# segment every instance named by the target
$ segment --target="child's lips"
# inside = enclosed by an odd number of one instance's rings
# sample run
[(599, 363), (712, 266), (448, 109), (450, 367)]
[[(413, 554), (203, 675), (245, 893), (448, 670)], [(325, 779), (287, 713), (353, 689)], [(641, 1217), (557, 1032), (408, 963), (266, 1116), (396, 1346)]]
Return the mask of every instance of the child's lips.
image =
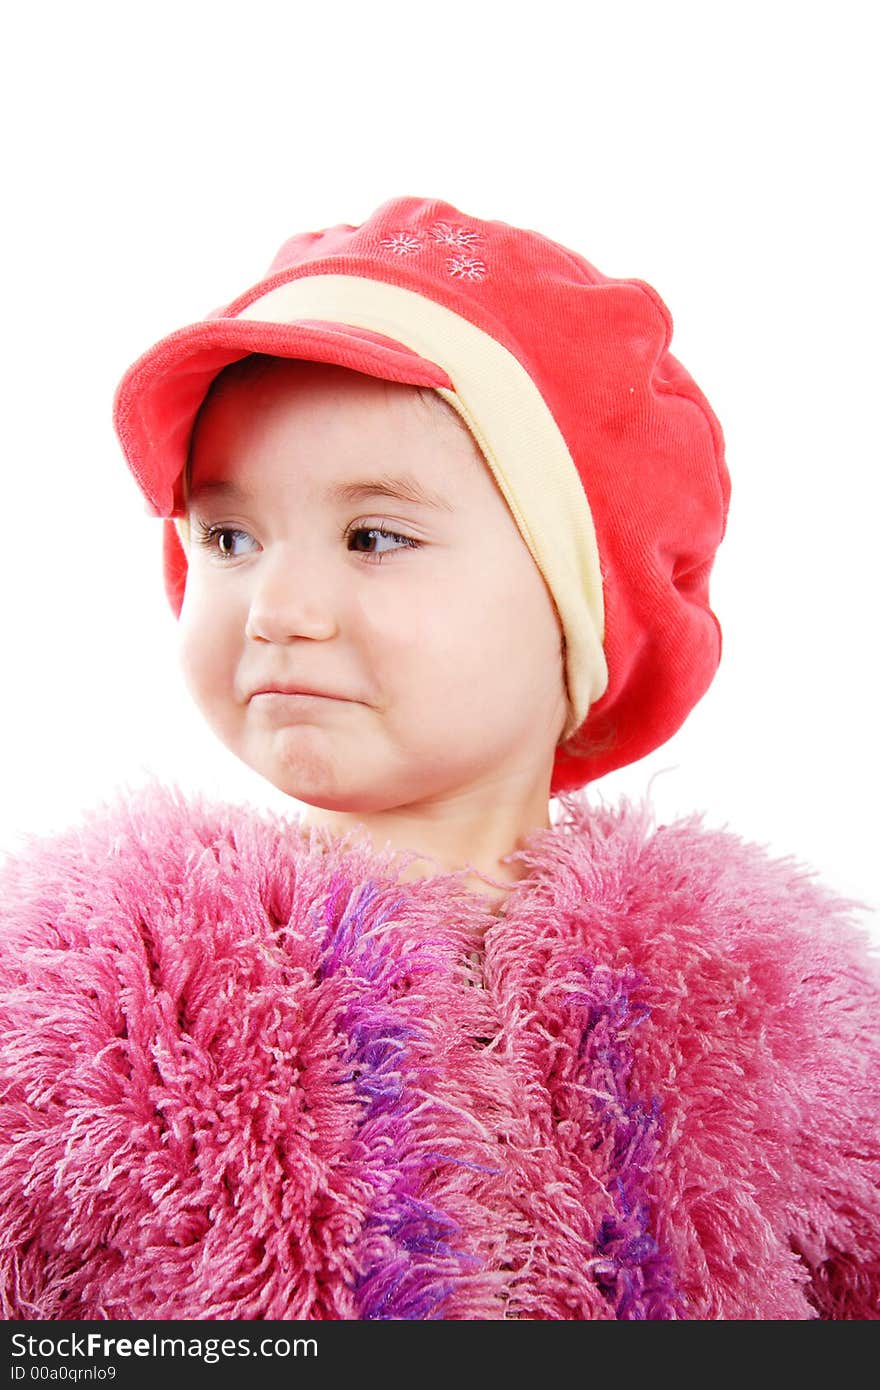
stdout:
[(270, 696), (278, 696), (290, 698), (299, 698), (326, 699), (343, 701), (349, 698), (336, 693), (300, 685), (283, 684), (279, 683), (269, 686), (261, 687), (253, 692), (251, 698)]
[(267, 689), (255, 692), (250, 701), (249, 707), (253, 718), (261, 725), (267, 724), (273, 726), (317, 722), (322, 724), (329, 720), (335, 724), (335, 711), (354, 707), (341, 697), (313, 692), (290, 690)]

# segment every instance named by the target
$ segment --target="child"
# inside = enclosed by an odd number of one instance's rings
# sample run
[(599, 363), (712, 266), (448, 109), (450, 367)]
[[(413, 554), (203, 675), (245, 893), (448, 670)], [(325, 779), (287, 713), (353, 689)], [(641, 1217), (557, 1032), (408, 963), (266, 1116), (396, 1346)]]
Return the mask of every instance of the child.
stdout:
[(647, 809), (596, 810), (577, 789), (663, 744), (710, 685), (721, 650), (707, 585), (730, 499), (720, 427), (697, 385), (669, 352), (670, 317), (650, 286), (610, 278), (541, 234), (467, 216), (445, 202), (403, 197), (386, 203), (364, 223), (292, 237), (261, 282), (226, 308), (166, 338), (129, 369), (116, 396), (116, 425), (131, 469), (164, 530), (164, 572), (189, 690), (226, 747), (309, 810), (299, 823), (150, 786), (15, 856), (3, 870), (4, 951), (0, 992), (0, 1278), (4, 1317), (55, 1319), (876, 1319), (880, 1300), (880, 971), (852, 911), (801, 868), (692, 819), (654, 828)]

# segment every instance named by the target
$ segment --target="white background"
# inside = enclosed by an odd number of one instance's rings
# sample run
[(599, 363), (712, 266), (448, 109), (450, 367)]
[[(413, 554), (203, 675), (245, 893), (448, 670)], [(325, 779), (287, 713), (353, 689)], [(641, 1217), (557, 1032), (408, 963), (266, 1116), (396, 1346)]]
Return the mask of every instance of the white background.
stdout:
[(384, 1), (380, 4), (199, 3), (19, 5), (3, 36), (4, 173), (3, 262), (4, 447), (3, 788), (0, 848), (13, 849), (24, 832), (61, 828), (94, 803), (150, 777), (296, 815), (296, 805), (235, 761), (201, 720), (176, 670), (176, 624), (161, 587), (161, 523), (149, 518), (111, 430), (112, 391), (126, 366), (156, 339), (228, 301), (262, 276), (279, 244), (293, 232), (361, 221), (391, 196), (441, 197), (467, 214), (535, 228), (584, 254), (607, 274), (647, 279), (669, 304), (676, 325), (672, 348), (706, 392), (724, 427), (734, 491), (727, 536), (715, 568), (713, 597), (726, 639), (720, 674), (681, 732), (659, 752), (599, 783), (596, 799), (651, 793), (660, 820), (693, 811), (814, 867), (839, 891), (880, 907), (877, 825), (878, 244), (875, 9), (869, 3), (593, 3), (547, 0), (536, 6)]

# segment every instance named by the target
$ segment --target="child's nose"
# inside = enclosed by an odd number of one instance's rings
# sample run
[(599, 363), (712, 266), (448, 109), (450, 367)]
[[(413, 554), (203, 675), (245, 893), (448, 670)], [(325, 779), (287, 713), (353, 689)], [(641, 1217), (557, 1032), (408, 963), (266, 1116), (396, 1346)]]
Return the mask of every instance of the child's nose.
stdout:
[(322, 564), (319, 557), (304, 553), (300, 547), (294, 557), (291, 548), (279, 545), (263, 553), (253, 571), (254, 579), (245, 631), (248, 638), (276, 642), (286, 642), (296, 637), (308, 637), (319, 640), (334, 636), (336, 625), (333, 585), (326, 564)]

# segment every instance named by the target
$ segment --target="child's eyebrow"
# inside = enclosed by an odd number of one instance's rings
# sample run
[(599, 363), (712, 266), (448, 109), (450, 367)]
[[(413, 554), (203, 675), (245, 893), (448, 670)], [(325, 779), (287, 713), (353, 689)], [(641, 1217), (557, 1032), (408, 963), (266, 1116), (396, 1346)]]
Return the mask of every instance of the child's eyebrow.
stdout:
[[(435, 509), (454, 512), (454, 505), (446, 498), (434, 491), (409, 473), (398, 476), (383, 475), (379, 477), (335, 483), (328, 487), (325, 495), (330, 502), (360, 503), (373, 495), (407, 501)], [(219, 479), (203, 481), (189, 491), (189, 501), (193, 502), (204, 494), (211, 493), (244, 502), (253, 501), (251, 494), (232, 481)]]
[(456, 509), (450, 501), (426, 486), (418, 479), (409, 474), (397, 476), (383, 475), (377, 478), (337, 483), (326, 489), (330, 501), (361, 502), (372, 496), (380, 496), (407, 501), (433, 508), (452, 512)]

